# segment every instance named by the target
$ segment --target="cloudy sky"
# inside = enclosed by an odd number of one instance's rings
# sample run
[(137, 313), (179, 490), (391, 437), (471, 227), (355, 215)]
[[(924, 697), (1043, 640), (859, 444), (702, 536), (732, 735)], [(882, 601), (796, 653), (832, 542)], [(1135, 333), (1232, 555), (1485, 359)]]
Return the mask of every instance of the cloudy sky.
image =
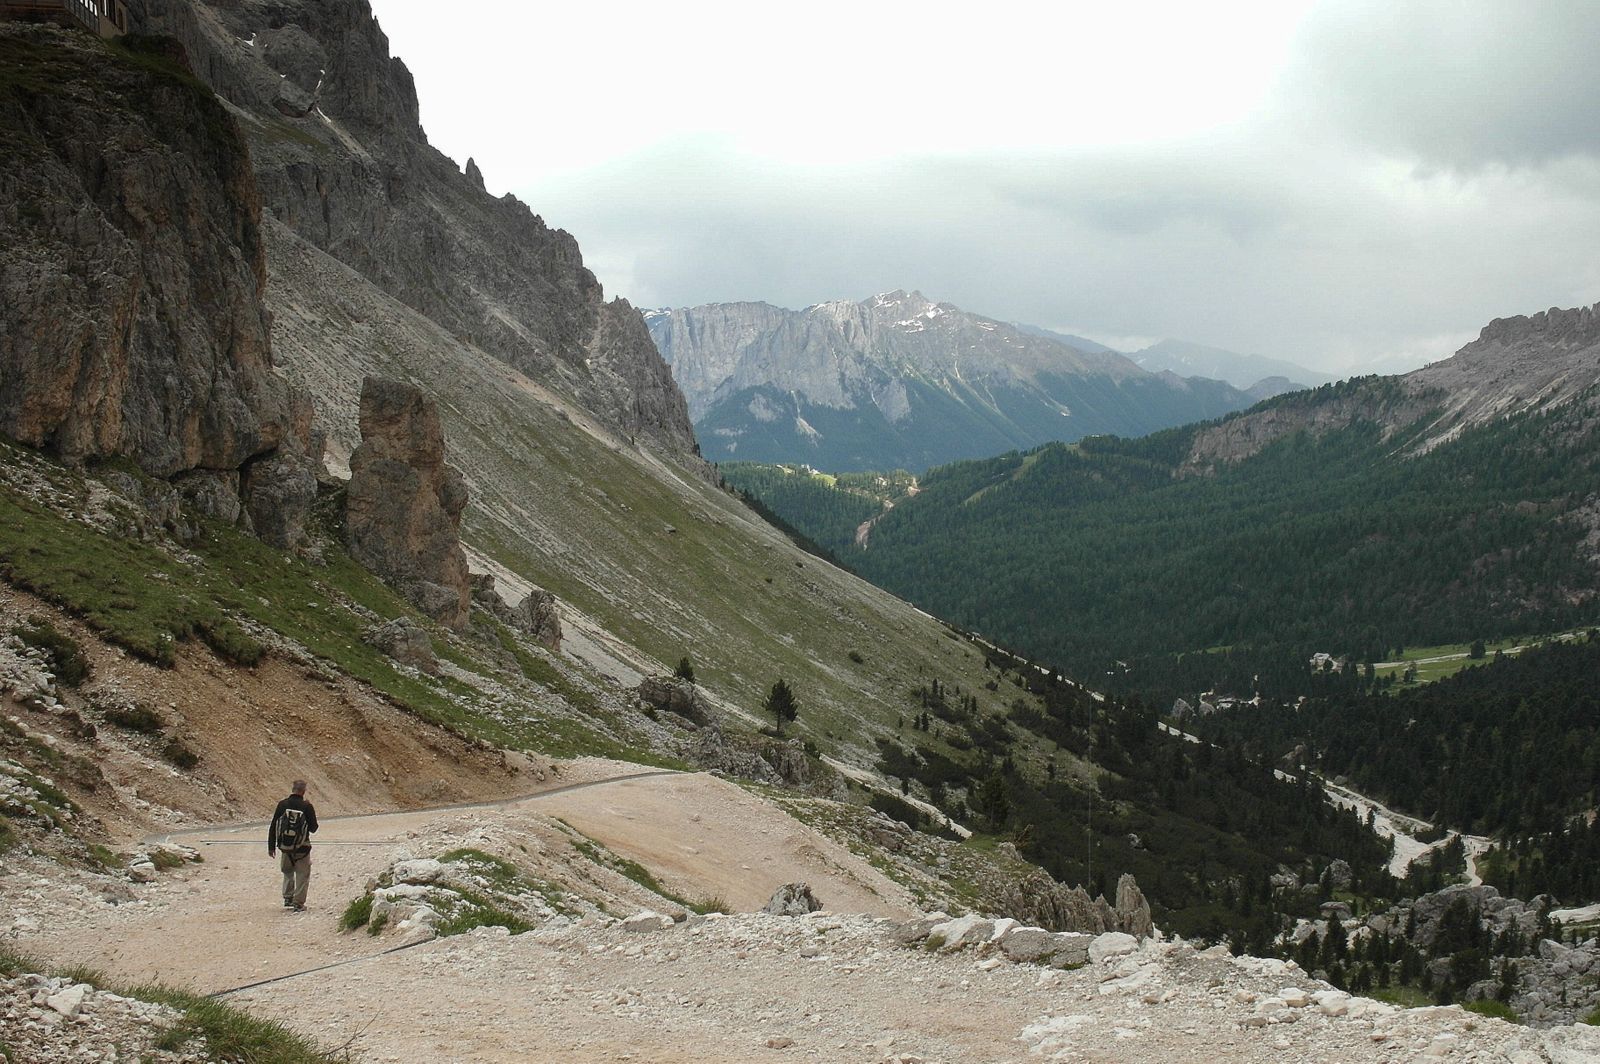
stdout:
[(905, 287), (995, 317), (1060, 328), (1124, 347), (1171, 335), (1332, 370), (1408, 367), (1449, 354), (1493, 317), (1600, 301), (1600, 67), (1591, 48), (1598, 11), (1592, 0), (1270, 0), (1263, 2), (1012, 3), (724, 2), (534, 4), (457, 0), (447, 20), (423, 0), (372, 0), (377, 16), (417, 79), (424, 125), (434, 145), (461, 162), (475, 156), (492, 191), (513, 193), (575, 236), (607, 289), (645, 307), (756, 299), (791, 307)]

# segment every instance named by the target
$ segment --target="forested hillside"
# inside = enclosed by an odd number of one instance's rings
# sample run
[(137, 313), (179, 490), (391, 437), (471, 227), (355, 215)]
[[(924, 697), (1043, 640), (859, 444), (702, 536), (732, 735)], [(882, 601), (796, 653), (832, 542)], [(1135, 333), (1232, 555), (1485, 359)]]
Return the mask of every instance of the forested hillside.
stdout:
[[(1104, 701), (1058, 674), (1047, 674), (998, 650), (987, 649), (993, 679), (974, 692), (931, 677), (908, 693), (908, 712), (894, 738), (879, 739), (878, 769), (915, 797), (923, 797), (982, 832), (1013, 840), (1020, 851), (1065, 883), (1082, 883), (1098, 894), (1125, 872), (1134, 874), (1149, 896), (1161, 927), (1187, 936), (1219, 937), (1265, 951), (1290, 916), (1311, 916), (1332, 891), (1274, 893), (1269, 878), (1286, 868), (1313, 885), (1334, 859), (1343, 859), (1356, 871), (1348, 890), (1371, 905), (1398, 897), (1405, 889), (1385, 872), (1389, 847), (1355, 813), (1332, 806), (1308, 774), (1282, 779), (1270, 763), (1177, 738), (1161, 729), (1153, 707)], [(917, 817), (888, 803), (889, 815)]]
[(1485, 862), (1484, 878), (1520, 898), (1546, 892), (1579, 904), (1600, 896), (1600, 829), (1590, 821), (1600, 795), (1600, 696), (1594, 681), (1600, 674), (1600, 633), (1589, 633), (1464, 671), (1433, 684), (1372, 694), (1350, 691), (1312, 699), (1298, 707), (1242, 705), (1192, 723), (1189, 729), (1269, 761), (1298, 750), (1327, 777), (1342, 776), (1381, 800), (1464, 831), (1493, 834), (1511, 840), (1507, 849)]
[[(840, 543), (837, 525), (817, 518), (827, 507), (799, 496), (782, 515), (870, 578), (937, 614), (1113, 690), (1159, 696), (1225, 682), (1247, 697), (1254, 681), (1269, 695), (1306, 693), (1309, 655), (1325, 650), (1363, 662), (1381, 660), (1395, 647), (1570, 628), (1594, 619), (1597, 574), (1583, 507), (1600, 478), (1600, 448), (1594, 418), (1600, 399), (1592, 389), (1575, 403), (1470, 430), (1420, 456), (1406, 456), (1431, 419), (1425, 415), (1400, 432), (1366, 421), (1320, 433), (1301, 430), (1207, 476), (1181, 471), (1199, 428), (1187, 427), (1132, 441), (1101, 437), (940, 468), (922, 478), (919, 491), (877, 520), (864, 552)], [(1286, 396), (1278, 403), (1313, 407), (1358, 387), (1381, 392), (1382, 380)]]

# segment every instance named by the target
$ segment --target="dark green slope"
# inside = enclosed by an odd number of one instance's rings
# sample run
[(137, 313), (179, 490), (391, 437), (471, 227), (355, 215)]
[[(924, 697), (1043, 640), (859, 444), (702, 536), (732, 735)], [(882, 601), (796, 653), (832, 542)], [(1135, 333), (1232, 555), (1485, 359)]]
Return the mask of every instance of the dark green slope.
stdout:
[[(957, 381), (949, 391), (915, 379), (905, 382), (910, 414), (893, 422), (868, 400), (848, 409), (796, 401), (790, 394), (771, 387), (746, 389), (715, 404), (696, 425), (704, 456), (713, 461), (784, 463), (803, 462), (828, 471), (860, 471), (898, 468), (915, 470), (1035, 446), (1047, 440), (1074, 441), (1090, 435), (1113, 433), (1134, 436), (1238, 410), (1249, 398), (1219, 381), (1193, 380), (1178, 388), (1156, 376), (1118, 381), (1109, 377), (1043, 374), (1030, 386), (974, 386)], [(765, 420), (752, 413), (752, 407), (780, 413)]]
[[(1404, 457), (1419, 426), (1385, 437), (1376, 424), (1361, 422), (1317, 436), (1302, 431), (1208, 477), (1178, 474), (1198, 429), (1191, 426), (1132, 441), (1104, 437), (948, 466), (927, 474), (916, 497), (904, 500), (875, 525), (868, 551), (843, 555), (860, 573), (937, 614), (1097, 681), (1136, 658), (1155, 676), (1155, 658), (1210, 648), (1272, 648), (1280, 661), (1319, 649), (1376, 659), (1392, 646), (1568, 627), (1594, 618), (1597, 572), (1580, 547), (1587, 527), (1571, 515), (1600, 485), (1594, 394), (1552, 412), (1526, 415), (1470, 431), (1421, 457)], [(1318, 401), (1311, 392), (1275, 401), (1301, 409)], [(786, 518), (811, 535), (805, 512), (784, 512)], [(1325, 389), (1323, 398), (1350, 398), (1346, 387)]]

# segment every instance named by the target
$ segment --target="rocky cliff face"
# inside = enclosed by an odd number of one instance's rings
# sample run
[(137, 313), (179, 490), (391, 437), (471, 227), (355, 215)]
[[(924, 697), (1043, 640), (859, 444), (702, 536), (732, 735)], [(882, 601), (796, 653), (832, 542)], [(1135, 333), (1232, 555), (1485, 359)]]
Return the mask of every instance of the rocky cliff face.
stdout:
[(1186, 468), (1197, 472), (1249, 457), (1269, 444), (1304, 429), (1317, 434), (1367, 421), (1392, 434), (1406, 428), (1419, 430), (1411, 449), (1424, 452), (1472, 427), (1530, 409), (1546, 410), (1569, 403), (1600, 383), (1600, 303), (1590, 307), (1567, 309), (1554, 308), (1534, 315), (1497, 319), (1452, 357), (1399, 377), (1365, 378), (1296, 395), (1207, 429), (1196, 436)]
[(756, 302), (647, 312), (651, 333), (688, 397), (708, 458), (807, 461), (830, 469), (913, 468), (1107, 431), (1131, 436), (1240, 409), (1252, 399), (1226, 384), (1148, 373), (1115, 352), (1079, 350), (1039, 331), (1028, 331), (898, 290), (862, 302), (838, 301), (792, 312)]
[(436, 403), (411, 386), (371, 376), (364, 381), (361, 397), (360, 425), (363, 442), (353, 453), (346, 503), (346, 545), (352, 557), (395, 586), (429, 616), (457, 630), (466, 626), (470, 609), (470, 585), (466, 558), (458, 537), (461, 515), (467, 503), (467, 490), (462, 475), (445, 462), (444, 438)]
[(523, 372), (574, 397), (615, 433), (681, 457), (695, 454), (694, 434), (683, 401), (636, 312), (622, 300), (607, 301), (569, 233), (550, 228), (514, 196), (490, 197), (475, 166), (469, 174), (429, 146), (420, 126), (414, 84), (402, 61), (389, 55), (388, 43), (365, 0), (144, 0), (133, 9), (141, 31), (176, 36), (187, 47), (201, 76), (244, 114), (264, 207), (303, 239), (349, 265), (390, 295)]
[[(0, 432), (73, 461), (130, 458), (152, 477), (222, 485), (279, 545), (293, 544), (315, 487), (311, 475), (311, 403), (273, 371), (263, 294), (266, 270), (259, 224), (260, 204), (244, 143), (232, 118), (183, 68), (181, 51), (113, 49), (80, 34), (5, 23), (0, 31), (0, 336)], [(217, 498), (206, 509), (232, 518), (240, 507)], [(211, 486), (191, 493), (214, 497)]]

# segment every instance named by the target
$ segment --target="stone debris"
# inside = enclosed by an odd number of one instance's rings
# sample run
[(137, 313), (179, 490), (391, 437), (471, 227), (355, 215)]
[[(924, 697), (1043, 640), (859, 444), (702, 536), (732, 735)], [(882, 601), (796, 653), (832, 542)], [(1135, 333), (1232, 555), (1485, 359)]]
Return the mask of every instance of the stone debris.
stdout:
[[(953, 951), (900, 942), (895, 921), (818, 911), (799, 918), (749, 912), (675, 924), (654, 913), (638, 914), (653, 932), (631, 934), (628, 922), (599, 926), (554, 923), (514, 937), (484, 930), (418, 947), (385, 964), (382, 994), (395, 1015), (435, 1010), (407, 1031), (388, 1024), (363, 1036), (369, 1058), (409, 1060), (445, 1039), (486, 1057), (536, 1059), (541, 1048), (560, 1047), (563, 1060), (617, 1060), (620, 1045), (636, 1060), (813, 1060), (953, 1064), (982, 1061), (1121, 1062), (1140, 1064), (1198, 1061), (1384, 1064), (1426, 1060), (1568, 1064), (1600, 1060), (1600, 1029), (1530, 1030), (1451, 1007), (1405, 1010), (1336, 990), (1286, 962), (1249, 958), (1150, 937), (1097, 963), (1066, 972), (1012, 961), (1002, 943), (1037, 928), (1009, 928), (999, 942), (979, 934), (976, 920), (955, 929), (969, 945)], [(330, 1032), (348, 1007), (339, 994), (372, 992), (365, 975), (353, 969), (314, 987), (292, 981), (250, 992), (249, 1003), (273, 1015), (321, 1016)], [(445, 977), (463, 998), (498, 993), (505, 1006), (492, 1015), (436, 1009), (439, 981)], [(929, 929), (958, 922), (928, 917)]]
[(160, 1037), (182, 1019), (182, 1013), (168, 1006), (133, 999), (65, 978), (26, 973), (0, 981), (0, 1044), (5, 1050), (5, 1059), (20, 1062), (91, 1061), (201, 1062), (212, 1058), (202, 1038), (186, 1041), (179, 1051), (157, 1049)]

